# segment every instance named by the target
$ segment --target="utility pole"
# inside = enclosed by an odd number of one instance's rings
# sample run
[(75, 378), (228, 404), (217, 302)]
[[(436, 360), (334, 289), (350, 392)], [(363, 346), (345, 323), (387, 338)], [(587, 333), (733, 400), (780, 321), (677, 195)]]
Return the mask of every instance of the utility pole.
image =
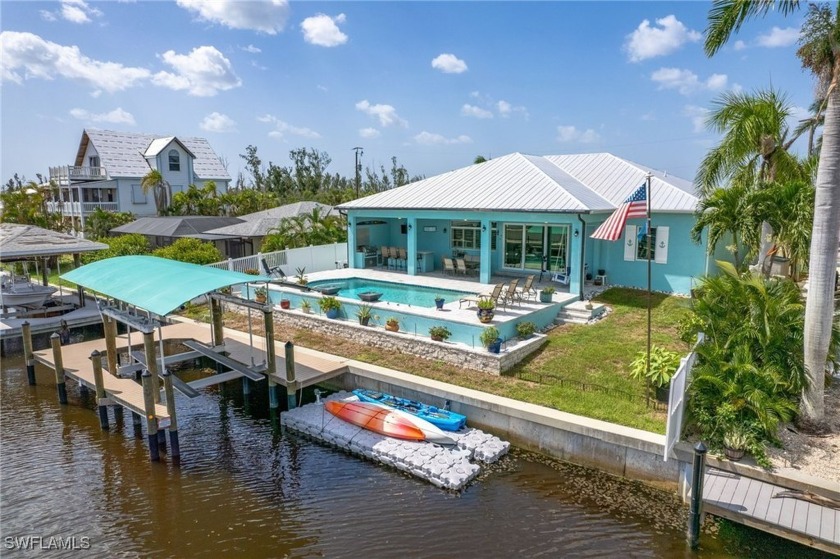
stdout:
[(359, 198), (360, 192), (360, 175), (361, 169), (360, 158), (363, 154), (363, 147), (355, 147), (351, 149), (355, 150), (355, 170), (356, 192), (356, 198)]

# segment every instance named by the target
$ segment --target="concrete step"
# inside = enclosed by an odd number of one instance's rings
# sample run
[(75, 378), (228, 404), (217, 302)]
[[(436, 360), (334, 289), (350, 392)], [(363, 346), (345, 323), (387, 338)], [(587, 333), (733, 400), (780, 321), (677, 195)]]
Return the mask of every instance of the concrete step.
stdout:
[(601, 304), (593, 304), (593, 309), (585, 309), (585, 302), (577, 301), (564, 307), (560, 311), (555, 319), (555, 323), (560, 324), (570, 323), (579, 324), (585, 324), (593, 318), (598, 317), (606, 311), (605, 305)]

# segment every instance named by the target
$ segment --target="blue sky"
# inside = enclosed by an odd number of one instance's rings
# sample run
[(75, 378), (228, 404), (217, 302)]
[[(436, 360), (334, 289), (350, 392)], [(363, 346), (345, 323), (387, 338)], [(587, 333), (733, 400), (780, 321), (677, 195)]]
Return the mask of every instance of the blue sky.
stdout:
[(698, 2), (550, 2), (528, 3), (478, 2), (234, 2), (227, 0), (179, 0), (175, 2), (66, 2), (3, 2), (0, 6), (0, 62), (2, 117), (2, 183), (16, 172), (32, 179), (52, 166), (72, 163), (84, 127), (207, 138), (235, 178), (243, 166), (239, 156), (249, 144), (256, 145), (263, 161), (287, 166), (289, 150), (305, 146), (327, 151), (333, 159), (329, 171), (353, 176), (354, 146), (364, 147), (363, 165), (378, 168), (395, 156), (413, 174), (433, 175), (470, 164), (478, 153), (491, 158), (517, 151), (535, 155), (605, 151), (692, 180), (701, 159), (717, 138), (703, 127), (704, 113), (724, 90), (774, 87), (786, 93), (799, 119), (813, 98), (813, 79), (801, 70), (795, 55), (797, 34), (804, 12), (784, 19), (776, 13), (749, 23), (712, 60), (703, 55), (702, 40), (709, 4)]

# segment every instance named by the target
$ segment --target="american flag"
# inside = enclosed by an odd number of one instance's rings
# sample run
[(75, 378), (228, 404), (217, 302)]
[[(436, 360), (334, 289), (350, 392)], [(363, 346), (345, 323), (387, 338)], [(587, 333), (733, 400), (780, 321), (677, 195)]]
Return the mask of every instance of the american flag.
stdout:
[(647, 186), (644, 182), (632, 195), (628, 197), (592, 235), (591, 238), (611, 241), (615, 241), (620, 238), (627, 219), (647, 216)]

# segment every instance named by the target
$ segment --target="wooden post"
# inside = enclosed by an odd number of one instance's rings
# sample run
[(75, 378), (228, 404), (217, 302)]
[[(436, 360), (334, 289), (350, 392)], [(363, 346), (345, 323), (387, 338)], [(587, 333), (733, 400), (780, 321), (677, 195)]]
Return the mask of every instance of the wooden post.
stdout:
[(158, 443), (158, 436), (157, 419), (155, 413), (155, 402), (152, 383), (152, 373), (147, 369), (142, 374), (142, 383), (144, 399), (145, 415), (146, 413), (147, 436), (149, 447), (150, 461), (155, 462), (159, 461), (160, 457)]
[(119, 376), (116, 342), (117, 329), (115, 320), (108, 316), (103, 316), (103, 322), (106, 345), (107, 359), (109, 373), (114, 376)]
[(270, 410), (279, 408), (279, 391), (277, 385), (272, 379), (272, 375), (276, 373), (276, 360), (274, 338), (273, 317), (270, 307), (266, 306), (263, 311), (264, 315), (265, 334), (266, 344), (266, 373), (268, 380)]
[(171, 376), (169, 371), (164, 370), (162, 375), (164, 383), (164, 390), (168, 415), (170, 416), (169, 435), (171, 446), (171, 458), (177, 466), (180, 462), (180, 452), (176, 411), (175, 399)]
[(701, 521), (702, 517), (703, 482), (705, 469), (705, 457), (707, 449), (701, 441), (696, 444), (694, 448), (694, 454), (692, 474), (692, 480), (687, 538), (690, 549), (697, 549), (699, 542)]
[(211, 298), (210, 301), (211, 319), (212, 325), (213, 343), (216, 345), (222, 345), (224, 337), (223, 330), (223, 314), (221, 302), (219, 300)]
[(109, 430), (107, 409), (107, 405), (103, 404), (103, 401), (106, 396), (103, 377), (102, 366), (102, 356), (98, 350), (94, 350), (91, 354), (90, 358), (92, 362), (98, 410), (100, 421), (100, 425), (103, 430)]
[(50, 337), (53, 355), (58, 396), (61, 404), (68, 404), (63, 362), (62, 352), (58, 333), (53, 333)]
[(287, 341), (285, 345), (285, 359), (286, 381), (286, 386), (288, 409), (290, 410), (296, 408), (296, 391), (295, 368), (294, 345), (291, 341)]
[(36, 385), (35, 370), (31, 332), (31, 326), (28, 321), (24, 321), (21, 326), (22, 332), (23, 349), (26, 366), (28, 381), (29, 385)]
[(160, 402), (160, 388), (158, 374), (159, 373), (158, 364), (155, 354), (154, 332), (148, 332), (143, 334), (143, 339), (147, 369), (150, 373), (154, 399), (155, 403)]

